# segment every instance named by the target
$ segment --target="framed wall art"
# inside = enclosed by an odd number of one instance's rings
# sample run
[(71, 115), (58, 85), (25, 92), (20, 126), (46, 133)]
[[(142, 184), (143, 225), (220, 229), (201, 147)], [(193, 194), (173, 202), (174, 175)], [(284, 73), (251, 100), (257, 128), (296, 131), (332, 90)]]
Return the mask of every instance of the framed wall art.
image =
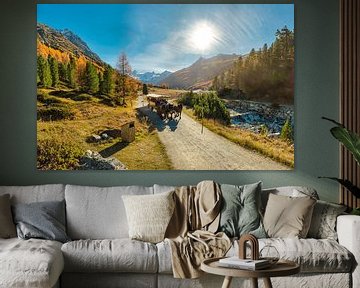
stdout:
[(37, 168), (41, 170), (291, 170), (294, 165), (294, 4), (37, 4)]

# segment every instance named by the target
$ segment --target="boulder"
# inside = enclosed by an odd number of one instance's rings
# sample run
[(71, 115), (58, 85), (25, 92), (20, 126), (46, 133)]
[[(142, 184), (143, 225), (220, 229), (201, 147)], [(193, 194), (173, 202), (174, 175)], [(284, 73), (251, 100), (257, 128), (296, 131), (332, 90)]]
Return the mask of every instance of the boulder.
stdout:
[(127, 169), (125, 165), (117, 159), (113, 157), (106, 158), (102, 157), (99, 153), (95, 151), (87, 150), (85, 154), (80, 160), (80, 169), (83, 170), (125, 170)]

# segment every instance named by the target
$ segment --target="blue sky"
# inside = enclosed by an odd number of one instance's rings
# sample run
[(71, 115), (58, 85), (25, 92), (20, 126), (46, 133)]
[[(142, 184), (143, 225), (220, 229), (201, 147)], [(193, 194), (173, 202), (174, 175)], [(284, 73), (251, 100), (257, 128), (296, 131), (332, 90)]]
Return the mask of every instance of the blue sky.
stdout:
[[(69, 29), (85, 41), (92, 50), (99, 55), (101, 59), (115, 67), (119, 55), (122, 51), (126, 53), (133, 70), (160, 72), (166, 70), (175, 71), (190, 65), (200, 57), (209, 57), (219, 54), (247, 54), (252, 48), (259, 49), (264, 43), (271, 44), (275, 38), (275, 30), (286, 26), (290, 29), (294, 29), (294, 4), (288, 4), (37, 4), (37, 21), (57, 29)], [(198, 38), (204, 33), (209, 45), (202, 45)], [(198, 27), (206, 27), (205, 33), (203, 28)]]

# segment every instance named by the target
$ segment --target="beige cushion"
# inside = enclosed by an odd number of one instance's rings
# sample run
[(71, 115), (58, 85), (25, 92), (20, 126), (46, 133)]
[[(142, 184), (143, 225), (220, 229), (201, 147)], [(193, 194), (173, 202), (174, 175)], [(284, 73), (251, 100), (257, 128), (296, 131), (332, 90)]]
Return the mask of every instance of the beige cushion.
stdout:
[(273, 194), (270, 194), (266, 208), (263, 223), (264, 221), (264, 227), (269, 237), (289, 238), (296, 237), (305, 238), (309, 229), (313, 210), (316, 200), (310, 197), (295, 197), (281, 196)]
[(7, 194), (0, 196), (0, 238), (9, 238), (16, 237), (16, 231), (15, 224), (14, 224), (11, 212), (10, 196)]
[(165, 232), (173, 213), (175, 205), (173, 195), (173, 191), (154, 195), (124, 195), (123, 199), (127, 217), (129, 229), (129, 236), (131, 239), (135, 239), (155, 243), (162, 241), (164, 238)]
[(154, 244), (128, 239), (106, 239), (102, 240), (81, 240), (68, 242), (63, 245), (61, 249), (63, 253), (65, 262), (65, 272), (80, 272), (95, 273), (99, 272), (116, 273), (122, 272), (137, 273), (156, 273), (158, 267), (156, 246)]

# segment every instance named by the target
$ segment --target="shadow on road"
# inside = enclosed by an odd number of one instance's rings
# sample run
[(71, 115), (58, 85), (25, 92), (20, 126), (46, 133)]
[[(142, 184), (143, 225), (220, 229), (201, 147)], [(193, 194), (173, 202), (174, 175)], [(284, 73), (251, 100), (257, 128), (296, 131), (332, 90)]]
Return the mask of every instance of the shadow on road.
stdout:
[(111, 156), (119, 151), (123, 149), (130, 144), (126, 142), (117, 142), (111, 146), (100, 151), (99, 153), (102, 157), (106, 158)]
[(152, 110), (146, 106), (141, 107), (137, 108), (138, 114), (137, 112), (137, 117), (140, 118), (146, 116), (151, 123), (157, 130), (161, 132), (162, 131), (167, 127), (173, 132), (177, 129), (177, 126), (179, 122), (179, 120), (175, 119), (168, 120), (168, 119), (163, 120), (159, 117), (157, 113), (153, 111)]

